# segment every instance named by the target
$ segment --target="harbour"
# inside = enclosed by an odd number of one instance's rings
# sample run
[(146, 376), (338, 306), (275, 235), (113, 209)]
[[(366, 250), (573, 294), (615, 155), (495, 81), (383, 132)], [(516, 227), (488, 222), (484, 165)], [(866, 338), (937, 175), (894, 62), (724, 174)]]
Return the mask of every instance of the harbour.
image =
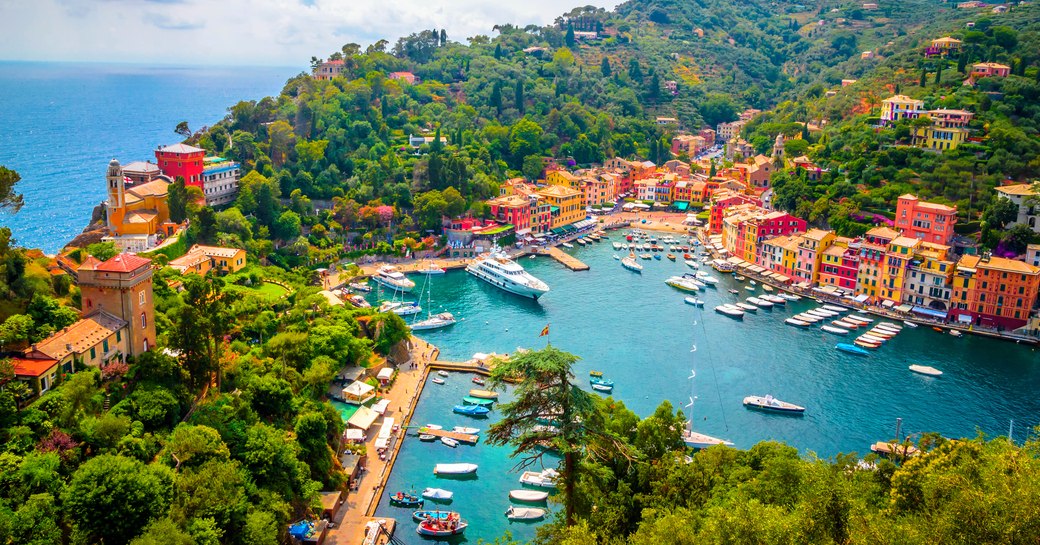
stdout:
[[(1034, 426), (1040, 405), (1030, 392), (1040, 373), (1035, 367), (1036, 348), (973, 336), (958, 339), (923, 328), (904, 328), (866, 356), (835, 350), (836, 335), (819, 329), (822, 324), (858, 318), (846, 311), (803, 329), (784, 324), (785, 319), (812, 311), (837, 313), (810, 298), (764, 307), (739, 322), (709, 311), (718, 304), (730, 304), (767, 293), (761, 285), (737, 281), (732, 275), (711, 271), (721, 282), (698, 291), (707, 311), (684, 303), (682, 293), (664, 284), (667, 278), (691, 270), (681, 262), (650, 261), (640, 276), (624, 270), (613, 257), (611, 245), (595, 244), (564, 251), (591, 267), (580, 275), (544, 256), (520, 261), (526, 270), (552, 287), (551, 293), (536, 301), (509, 294), (457, 270), (430, 278), (433, 312), (450, 311), (460, 319), (453, 328), (419, 333), (446, 361), (428, 365), (406, 421), (406, 431), (428, 423), (486, 427), (495, 421), (495, 412), (478, 421), (451, 411), (474, 386), (470, 379), (485, 369), (468, 361), (475, 352), (513, 353), (519, 347), (540, 347), (547, 341), (582, 358), (575, 367), (576, 381), (591, 390), (584, 380), (591, 369), (604, 373), (618, 384), (611, 394), (642, 416), (651, 413), (663, 399), (681, 408), (691, 394), (690, 369), (697, 371), (692, 393), (697, 396), (695, 431), (732, 440), (737, 448), (747, 448), (762, 440), (777, 440), (826, 457), (848, 452), (867, 453), (875, 442), (893, 438), (895, 420), (902, 417), (906, 436), (935, 431), (948, 437), (973, 436), (976, 429), (994, 435), (1005, 433), (1010, 420)], [(521, 540), (533, 537), (535, 524), (510, 522), (503, 513), (509, 504), (508, 491), (520, 486), (508, 448), (478, 443), (449, 448), (438, 442), (422, 443), (413, 435), (403, 435), (380, 494), (373, 496), (370, 514), (407, 522), (410, 510), (390, 506), (386, 493), (436, 487), (451, 489), (455, 495), (449, 507), (471, 522), (467, 539), (493, 539), (508, 529)], [(806, 408), (798, 419), (741, 408), (742, 398), (771, 395)], [(434, 463), (472, 462), (481, 466), (474, 478), (450, 480), (432, 476)], [(407, 543), (423, 542), (408, 523), (400, 526), (397, 537)], [(910, 363), (943, 369), (941, 379), (906, 369)], [(442, 385), (432, 385), (428, 372), (442, 368), (453, 370)], [(884, 334), (876, 318), (868, 318), (855, 335), (871, 330)], [(589, 316), (605, 317), (591, 324)], [(549, 335), (539, 337), (548, 324)]]

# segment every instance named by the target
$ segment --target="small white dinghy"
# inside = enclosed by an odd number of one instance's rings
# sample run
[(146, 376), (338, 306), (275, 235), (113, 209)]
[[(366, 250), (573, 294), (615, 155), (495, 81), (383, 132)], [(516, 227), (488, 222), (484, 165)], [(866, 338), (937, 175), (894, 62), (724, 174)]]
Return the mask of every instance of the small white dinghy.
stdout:
[(432, 380), (433, 383), (441, 385), (445, 384), (445, 382), (442, 378), (436, 377), (435, 376)]
[(505, 513), (508, 519), (513, 520), (539, 520), (545, 517), (546, 511), (545, 509), (526, 507), (520, 507), (510, 506)]
[(421, 496), (427, 499), (447, 501), (453, 499), (453, 492), (444, 489), (434, 488), (425, 488)]
[(545, 501), (549, 497), (549, 492), (541, 491), (519, 489), (517, 490), (510, 490), (509, 495), (510, 499), (518, 501), (533, 502)]
[(449, 437), (441, 436), (440, 440), (443, 444), (449, 447), (454, 448), (458, 446), (458, 441)]
[(919, 365), (915, 364), (909, 366), (909, 369), (914, 372), (924, 375), (936, 377), (941, 376), (943, 372), (933, 367), (929, 366)]
[(439, 475), (458, 475), (475, 473), (478, 468), (478, 464), (464, 463), (444, 463), (440, 464), (436, 464), (434, 470), (434, 474)]

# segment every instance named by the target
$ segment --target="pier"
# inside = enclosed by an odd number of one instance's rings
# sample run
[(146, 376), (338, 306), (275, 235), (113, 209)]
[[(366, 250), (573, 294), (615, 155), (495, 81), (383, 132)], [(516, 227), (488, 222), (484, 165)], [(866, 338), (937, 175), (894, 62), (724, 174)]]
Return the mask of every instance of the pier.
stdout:
[(556, 247), (549, 247), (544, 249), (539, 253), (550, 256), (568, 268), (573, 271), (582, 271), (589, 270), (590, 267), (576, 258), (570, 255), (565, 253)]
[(447, 437), (463, 443), (472, 444), (476, 444), (480, 438), (476, 435), (468, 434), (445, 430), (420, 427), (418, 430), (420, 434), (425, 434), (440, 438), (443, 437)]

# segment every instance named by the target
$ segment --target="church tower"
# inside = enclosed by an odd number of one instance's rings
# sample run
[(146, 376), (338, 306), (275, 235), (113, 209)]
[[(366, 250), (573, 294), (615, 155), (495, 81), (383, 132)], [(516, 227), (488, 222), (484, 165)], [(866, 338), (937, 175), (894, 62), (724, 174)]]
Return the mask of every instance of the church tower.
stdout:
[(783, 134), (779, 133), (776, 137), (773, 148), (772, 154), (774, 158), (784, 158), (784, 150), (785, 138)]
[(129, 355), (138, 355), (153, 348), (156, 342), (152, 273), (152, 260), (132, 254), (123, 253), (103, 262), (91, 259), (86, 259), (77, 271), (77, 279), (81, 294), (82, 313), (87, 315), (100, 310), (124, 320), (128, 324), (129, 338)]
[(115, 232), (114, 226), (122, 222), (122, 215), (125, 209), (125, 180), (121, 166), (117, 159), (112, 159), (109, 164), (106, 177), (108, 198), (106, 205), (106, 218), (107, 226), (111, 232)]

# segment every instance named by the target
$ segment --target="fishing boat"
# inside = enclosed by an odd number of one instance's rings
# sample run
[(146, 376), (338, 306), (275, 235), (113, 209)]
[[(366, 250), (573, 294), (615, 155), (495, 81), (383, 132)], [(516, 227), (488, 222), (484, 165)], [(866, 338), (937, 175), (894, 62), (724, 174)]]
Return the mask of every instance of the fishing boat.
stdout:
[(456, 448), (459, 444), (457, 440), (449, 437), (441, 436), (440, 441), (445, 445), (452, 448)]
[(453, 408), (453, 412), (455, 413), (473, 417), (486, 417), (490, 413), (490, 409), (486, 407), (477, 405), (455, 405)]
[(475, 376), (472, 378), (472, 382), (478, 385), (485, 385), (486, 383), (485, 379), (479, 376)]
[(800, 319), (796, 317), (786, 318), (785, 322), (786, 324), (798, 327), (808, 327), (811, 323)]
[(853, 344), (843, 343), (839, 343), (835, 345), (836, 349), (844, 352), (862, 356), (869, 355), (869, 352)]
[(415, 287), (415, 283), (409, 279), (395, 267), (389, 265), (385, 265), (377, 270), (376, 274), (371, 277), (374, 282), (395, 291), (405, 292), (409, 292)]
[(738, 307), (728, 304), (722, 304), (724, 305), (719, 305), (713, 308), (716, 312), (736, 319), (743, 319), (744, 315), (744, 311)]
[(913, 372), (929, 376), (937, 377), (943, 375), (943, 372), (933, 367), (922, 365), (914, 364), (909, 366), (909, 370), (913, 371)]
[(469, 396), (479, 398), (497, 400), (500, 393), (491, 391), (479, 389), (471, 389), (469, 392)]
[(574, 248), (574, 245), (567, 242), (564, 242), (560, 244), (565, 248), (571, 249)]
[(434, 470), (434, 475), (458, 475), (471, 474), (476, 472), (478, 468), (478, 464), (466, 463), (444, 463), (440, 464), (436, 464)]
[(912, 328), (916, 328), (919, 326), (916, 323), (908, 320), (904, 320), (903, 323), (908, 327)]
[[(418, 510), (412, 512), (412, 518), (417, 522), (421, 522), (430, 519), (448, 519), (452, 514), (457, 515), (458, 514), (450, 511), (428, 510)], [(440, 489), (426, 489), (429, 490), (442, 490)]]
[(445, 382), (442, 378), (438, 377), (434, 377), (431, 381), (435, 384), (441, 385), (445, 384)]
[(454, 426), (453, 429), (454, 432), (459, 433), (470, 435), (475, 435), (479, 434), (481, 430), (478, 428), (459, 426)]
[(465, 396), (462, 401), (467, 405), (476, 405), (480, 406), (489, 407), (494, 404), (494, 400), (490, 399), (473, 397), (471, 396)]
[(416, 531), (420, 535), (427, 537), (447, 537), (463, 534), (468, 524), (459, 517), (456, 512), (453, 518), (443, 519), (431, 519), (425, 520), (419, 524)]
[(678, 290), (689, 292), (698, 292), (698, 286), (690, 279), (677, 276), (669, 277), (665, 282), (666, 284)]
[(640, 272), (643, 270), (643, 266), (639, 264), (636, 260), (636, 256), (634, 253), (630, 253), (627, 257), (621, 259), (621, 263), (623, 267), (629, 270), (636, 272)]
[(546, 511), (545, 509), (526, 507), (520, 507), (510, 506), (505, 513), (506, 517), (510, 520), (539, 520), (545, 517)]
[(466, 271), (484, 281), (507, 292), (526, 297), (537, 299), (549, 291), (547, 284), (528, 273), (517, 263), (511, 259), (495, 245), (489, 253), (483, 255), (467, 266)]
[(406, 507), (415, 507), (424, 505), (424, 500), (420, 497), (412, 493), (403, 492), (390, 493), (389, 496), (391, 505)]
[(757, 312), (758, 307), (747, 303), (742, 302), (738, 302), (734, 305), (747, 312)]
[(366, 283), (358, 282), (348, 284), (349, 288), (359, 292), (363, 292), (367, 293), (372, 291), (372, 288)]
[(827, 325), (823, 325), (820, 329), (826, 332), (839, 335), (847, 335), (850, 331), (847, 329)]
[(960, 330), (951, 329), (949, 332), (950, 335), (958, 338), (963, 336), (963, 334)]
[(537, 471), (526, 471), (519, 477), (519, 482), (526, 485), (542, 488), (556, 488), (556, 479), (560, 476), (557, 470), (551, 468), (547, 468), (539, 472)]
[(548, 498), (549, 492), (543, 491), (528, 490), (522, 489), (518, 489), (509, 491), (509, 498), (516, 501), (527, 502), (539, 502), (544, 501)]
[(685, 303), (698, 307), (704, 307), (704, 301), (693, 297), (685, 297), (684, 300)]
[(777, 399), (770, 395), (764, 396), (748, 396), (743, 399), (743, 404), (748, 408), (785, 413), (804, 413), (805, 408), (794, 404)]

